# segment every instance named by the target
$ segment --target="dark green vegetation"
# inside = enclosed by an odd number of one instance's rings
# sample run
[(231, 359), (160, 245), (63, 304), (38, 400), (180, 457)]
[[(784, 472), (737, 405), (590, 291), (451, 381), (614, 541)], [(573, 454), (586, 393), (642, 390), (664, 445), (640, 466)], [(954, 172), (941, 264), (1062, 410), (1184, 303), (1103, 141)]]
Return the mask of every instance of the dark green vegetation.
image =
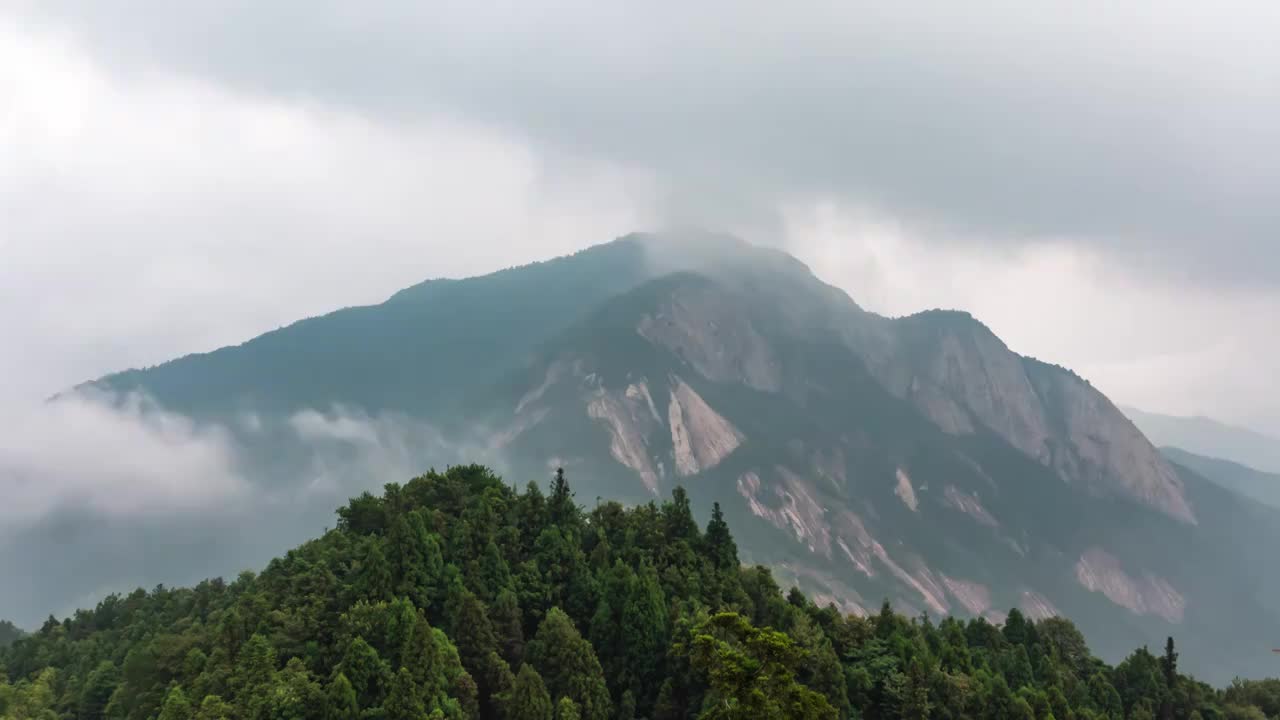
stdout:
[(11, 622), (6, 620), (0, 620), (0, 648), (6, 647), (18, 639), (23, 636), (23, 632)]
[(1280, 508), (1280, 474), (1259, 471), (1237, 462), (1199, 455), (1174, 447), (1164, 447), (1160, 451), (1172, 461), (1220, 485), (1245, 496), (1274, 507)]
[(1238, 683), (1220, 692), (1181, 673), (1172, 639), (1157, 656), (1143, 648), (1112, 668), (1091, 655), (1082, 635), (1064, 618), (1032, 622), (1014, 609), (1001, 628), (982, 620), (906, 618), (885, 607), (866, 619), (818, 606), (794, 589), (785, 596), (766, 568), (739, 566), (736, 544), (717, 507), (702, 529), (679, 488), (670, 501), (625, 508), (611, 501), (585, 513), (561, 474), (545, 494), (534, 483), (518, 493), (481, 466), (465, 466), (387, 486), (381, 498), (366, 493), (339, 510), (339, 527), (275, 560), (261, 574), (244, 573), (232, 583), (208, 580), (191, 589), (158, 588), (110, 598), (63, 621), (50, 618), (39, 631), (0, 652), (0, 717), (97, 719), (498, 718), (513, 720), (614, 720), (695, 718), (989, 718), (1018, 720), (1263, 718), (1280, 712), (1280, 683)]

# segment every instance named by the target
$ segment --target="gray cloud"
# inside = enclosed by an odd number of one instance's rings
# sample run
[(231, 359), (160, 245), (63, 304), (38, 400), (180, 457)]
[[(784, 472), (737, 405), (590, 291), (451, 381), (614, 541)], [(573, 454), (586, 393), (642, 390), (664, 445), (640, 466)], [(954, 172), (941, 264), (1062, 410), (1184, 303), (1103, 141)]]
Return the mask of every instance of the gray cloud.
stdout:
[(27, 623), (135, 584), (187, 582), (255, 566), (333, 523), (332, 509), (348, 495), (452, 461), (502, 463), (477, 429), (460, 439), (408, 418), (325, 407), (281, 419), (246, 414), (225, 427), (201, 426), (138, 400), (75, 399), (40, 407), (40, 400), (88, 377), (233, 343), (307, 315), (379, 300), (426, 277), (470, 275), (563, 253), (661, 223), (698, 224), (784, 245), (867, 308), (896, 315), (936, 306), (968, 308), (1018, 350), (1076, 368), (1118, 400), (1161, 412), (1208, 414), (1280, 433), (1280, 401), (1273, 396), (1280, 346), (1270, 329), (1280, 312), (1280, 49), (1280, 6), (1260, 0), (1125, 6), (1093, 0), (1059, 5), (994, 0), (976, 3), (513, 3), (329, 2), (16, 0), (0, 6), (0, 319), (8, 351), (0, 359), (0, 577), (28, 580), (0, 584), (0, 614)]
[(444, 120), (399, 124), (304, 100), (247, 94), (199, 79), (164, 73), (113, 73), (73, 35), (8, 18), (0, 8), (0, 324), (16, 353), (0, 353), (0, 398), (32, 402), (111, 370), (154, 364), (188, 352), (208, 350), (346, 305), (380, 302), (396, 290), (430, 277), (474, 274), (574, 250), (647, 224), (636, 200), (645, 180), (603, 169), (586, 160), (560, 172), (549, 171), (525, 145), (491, 131)]
[(450, 438), (429, 424), (390, 414), (371, 414), (339, 408), (306, 410), (284, 418), (244, 415), (232, 427), (196, 424), (141, 397), (77, 393), (17, 415), (0, 415), (0, 539), (0, 576), (12, 581), (0, 584), (0, 616), (30, 626), (52, 610), (62, 613), (93, 604), (107, 593), (163, 584), (187, 583), (261, 567), (270, 558), (334, 525), (334, 509), (361, 491), (378, 489), (388, 482), (403, 482), (432, 468), (464, 462), (484, 462), (501, 471), (508, 466), (501, 454), (482, 440), (489, 435), (481, 427)]
[(238, 473), (233, 442), (219, 427), (201, 427), (182, 416), (160, 410), (141, 397), (132, 396), (117, 402), (98, 396), (78, 393), (18, 414), (0, 414), (0, 465), (0, 533), (17, 530), (57, 512), (80, 508), (123, 519), (150, 513), (201, 512), (211, 504), (231, 507), (247, 488)]
[(675, 219), (776, 230), (778, 201), (827, 194), (912, 220), (932, 230), (928, 236), (988, 243), (1061, 239), (1113, 249), (1120, 259), (1200, 283), (1280, 283), (1280, 263), (1273, 249), (1280, 227), (1280, 167), (1269, 160), (1280, 153), (1280, 47), (1272, 40), (1280, 9), (1264, 0), (1150, 5), (985, 3), (711, 3), (610, 6), (573, 1), (482, 8), (470, 3), (423, 3), (395, 0), (369, 4), (234, 1), (209, 6), (137, 1), (121, 6), (74, 0), (51, 0), (30, 6), (78, 31), (127, 73), (160, 65), (268, 96), (311, 99), (360, 114), (409, 122), (442, 115), (526, 137), (548, 157), (565, 151), (655, 173), (664, 183), (667, 213)]

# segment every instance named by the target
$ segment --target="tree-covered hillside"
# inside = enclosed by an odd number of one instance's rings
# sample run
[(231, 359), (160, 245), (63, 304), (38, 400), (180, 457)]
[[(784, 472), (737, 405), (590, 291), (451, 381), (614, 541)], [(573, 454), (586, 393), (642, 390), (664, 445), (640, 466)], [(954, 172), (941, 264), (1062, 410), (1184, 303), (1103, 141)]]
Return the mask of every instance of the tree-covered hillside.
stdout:
[(866, 619), (815, 606), (796, 590), (784, 595), (766, 568), (741, 568), (733, 538), (718, 509), (700, 528), (681, 489), (668, 501), (627, 508), (608, 502), (584, 512), (561, 473), (546, 494), (533, 483), (519, 493), (481, 466), (466, 466), (387, 486), (381, 498), (365, 493), (338, 511), (339, 527), (275, 560), (262, 573), (106, 598), (96, 609), (54, 620), (0, 652), (0, 717), (97, 719), (496, 718), (507, 720), (610, 720), (694, 718), (1008, 718), (1020, 720), (1115, 718), (1176, 720), (1274, 717), (1280, 710), (1278, 682), (1240, 683), (1222, 692), (1179, 673), (1173, 640), (1156, 654), (1140, 648), (1115, 668), (1095, 659), (1071, 621), (1055, 618), (1033, 623), (1013, 609), (1002, 627), (975, 620), (906, 618), (886, 607)]

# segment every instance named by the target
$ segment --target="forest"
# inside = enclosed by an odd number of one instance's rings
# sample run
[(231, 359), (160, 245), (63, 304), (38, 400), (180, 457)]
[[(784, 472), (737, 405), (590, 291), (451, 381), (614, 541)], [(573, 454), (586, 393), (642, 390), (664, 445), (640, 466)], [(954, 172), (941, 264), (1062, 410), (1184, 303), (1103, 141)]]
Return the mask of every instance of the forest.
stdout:
[(0, 646), (0, 718), (26, 719), (233, 720), (351, 719), (550, 720), (802, 719), (1203, 720), (1280, 717), (1280, 680), (1244, 681), (1217, 689), (1180, 672), (1174, 637), (1155, 651), (1140, 647), (1114, 667), (1093, 656), (1083, 636), (1067, 618), (1031, 620), (1014, 608), (1000, 626), (981, 619), (905, 617), (886, 604), (866, 618), (815, 605), (795, 588), (785, 593), (765, 567), (741, 567), (735, 542), (717, 504), (705, 526), (698, 522), (681, 488), (668, 500), (629, 507), (606, 501), (589, 510), (578, 505), (562, 470), (546, 490), (534, 483), (512, 488), (487, 468), (471, 464), (387, 485), (380, 496), (364, 493), (339, 510), (335, 528), (272, 561), (263, 571), (180, 589), (163, 587), (107, 597), (96, 606), (21, 635), (10, 625)]

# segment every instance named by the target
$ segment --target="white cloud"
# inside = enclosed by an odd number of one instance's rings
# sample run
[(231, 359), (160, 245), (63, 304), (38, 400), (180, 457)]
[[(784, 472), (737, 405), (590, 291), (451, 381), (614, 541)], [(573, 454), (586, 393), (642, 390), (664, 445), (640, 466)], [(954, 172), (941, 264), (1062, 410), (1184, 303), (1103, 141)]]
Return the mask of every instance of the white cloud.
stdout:
[(1145, 274), (1103, 250), (1062, 240), (1019, 245), (1004, 243), (985, 245), (968, 237), (938, 244), (933, 230), (917, 228), (875, 211), (823, 203), (792, 206), (786, 214), (785, 233), (789, 245), (826, 280), (840, 286), (865, 308), (888, 315), (902, 315), (936, 307), (969, 310), (1018, 352), (1075, 369), (1118, 402), (1160, 412), (1209, 415), (1275, 432), (1280, 426), (1280, 412), (1274, 396), (1265, 391), (1280, 372), (1280, 338), (1267, 329), (1280, 314), (1280, 290), (1254, 287), (1220, 288), (1179, 282), (1163, 274)]
[[(969, 309), (1021, 351), (1074, 367), (1121, 400), (1157, 410), (1204, 413), (1280, 429), (1280, 406), (1271, 391), (1277, 353), (1266, 327), (1277, 314), (1274, 243), (1280, 101), (1274, 3), (1232, 0), (1224, 7), (1178, 1), (1153, 8), (1093, 2), (1055, 9), (1000, 0), (976, 5), (706, 4), (674, 16), (652, 6), (617, 8), (569, 1), (488, 11), (466, 4), (423, 5), (395, 0), (346, 5), (235, 0), (208, 6), (133, 0), (126, 11), (97, 2), (52, 0), (5, 5), (0, 17), (0, 324), (19, 353), (0, 354), (0, 402), (30, 402), (100, 373), (244, 340), (260, 331), (343, 305), (373, 302), (424, 277), (477, 273), (576, 249), (669, 218), (707, 222), (785, 244), (867, 307), (896, 314), (938, 305)], [(813, 219), (827, 197), (832, 217)]]
[(517, 139), (440, 117), (403, 125), (313, 103), (304, 98), (245, 94), (159, 69), (117, 75), (104, 70), (73, 36), (24, 27), (0, 18), (0, 254), (0, 320), (9, 341), (27, 352), (0, 358), (0, 397), (35, 399), (97, 374), (235, 342), (293, 320), (346, 305), (378, 302), (399, 288), (430, 277), (472, 274), (569, 251), (642, 225), (647, 179), (580, 158), (538, 156)]
[(248, 487), (238, 471), (232, 441), (220, 427), (202, 427), (181, 416), (161, 411), (135, 395), (118, 403), (97, 395), (73, 394), (22, 413), (0, 413), (0, 498), (0, 528), (13, 532), (38, 523), (53, 512), (89, 510), (100, 515), (128, 518), (150, 514), (199, 512), (213, 505), (231, 509)]

